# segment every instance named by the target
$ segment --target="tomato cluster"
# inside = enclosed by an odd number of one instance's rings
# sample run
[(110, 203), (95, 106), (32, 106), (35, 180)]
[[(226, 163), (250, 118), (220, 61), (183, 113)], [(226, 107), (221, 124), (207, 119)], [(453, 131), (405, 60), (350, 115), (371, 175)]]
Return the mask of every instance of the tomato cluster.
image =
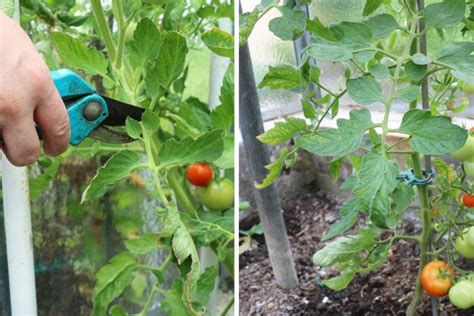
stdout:
[(212, 167), (206, 163), (195, 163), (188, 166), (186, 174), (189, 182), (196, 186), (201, 187), (199, 192), (202, 203), (210, 210), (217, 210), (219, 211), (228, 209), (233, 206), (234, 198), (234, 186), (231, 180), (224, 178), (213, 180), (213, 174)]

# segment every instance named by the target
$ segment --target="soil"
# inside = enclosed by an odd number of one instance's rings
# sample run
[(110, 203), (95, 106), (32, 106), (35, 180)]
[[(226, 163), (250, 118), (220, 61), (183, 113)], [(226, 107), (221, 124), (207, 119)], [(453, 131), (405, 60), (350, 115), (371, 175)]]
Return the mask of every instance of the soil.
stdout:
[[(391, 254), (387, 262), (370, 274), (356, 277), (345, 291), (337, 292), (318, 286), (318, 281), (325, 277), (338, 275), (336, 271), (318, 268), (312, 264), (312, 255), (325, 245), (319, 239), (338, 218), (337, 211), (341, 204), (333, 194), (317, 190), (314, 184), (305, 186), (301, 193), (290, 202), (283, 202), (282, 206), (299, 280), (299, 287), (292, 289), (283, 289), (275, 283), (263, 236), (256, 236), (253, 248), (240, 255), (240, 315), (405, 315), (405, 311), (411, 300), (418, 268), (418, 247), (412, 242), (400, 241), (391, 248)], [(438, 307), (440, 315), (474, 315), (474, 308), (461, 312), (452, 306), (447, 298), (441, 298)], [(432, 315), (430, 298), (425, 296), (418, 309), (419, 315)], [(408, 233), (416, 233), (419, 229), (416, 223), (408, 221), (405, 228)], [(252, 199), (242, 195), (242, 199)], [(244, 194), (250, 193), (246, 189)]]

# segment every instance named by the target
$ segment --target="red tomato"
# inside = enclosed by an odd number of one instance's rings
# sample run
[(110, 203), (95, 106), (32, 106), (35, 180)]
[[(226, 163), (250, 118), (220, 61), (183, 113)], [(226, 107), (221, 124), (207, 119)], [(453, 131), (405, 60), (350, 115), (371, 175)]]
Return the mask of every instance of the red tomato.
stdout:
[(462, 199), (463, 203), (466, 207), (470, 208), (474, 207), (474, 195), (468, 194), (464, 194)]
[(421, 273), (421, 283), (424, 290), (430, 295), (436, 297), (441, 297), (447, 295), (452, 285), (451, 281), (448, 277), (448, 275), (454, 277), (454, 270), (450, 267), (448, 267), (447, 263), (443, 261), (431, 261), (424, 267)]
[(213, 177), (213, 173), (212, 169), (210, 165), (206, 163), (195, 163), (188, 166), (187, 171), (187, 178), (190, 183), (196, 186), (202, 186), (200, 187), (206, 186), (211, 182)]

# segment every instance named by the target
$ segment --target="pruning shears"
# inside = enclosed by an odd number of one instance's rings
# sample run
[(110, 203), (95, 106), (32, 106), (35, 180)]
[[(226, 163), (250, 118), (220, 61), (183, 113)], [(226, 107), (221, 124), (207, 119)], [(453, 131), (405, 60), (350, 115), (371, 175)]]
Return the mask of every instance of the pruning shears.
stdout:
[[(76, 73), (68, 69), (59, 69), (50, 73), (56, 87), (67, 109), (70, 121), (71, 132), (70, 145), (78, 145), (88, 137), (94, 139), (110, 143), (126, 143), (135, 141), (124, 132), (113, 127), (116, 126), (124, 126), (127, 116), (140, 121), (144, 109), (121, 102), (101, 95), (88, 83)], [(38, 131), (39, 135), (41, 139), (41, 132)]]

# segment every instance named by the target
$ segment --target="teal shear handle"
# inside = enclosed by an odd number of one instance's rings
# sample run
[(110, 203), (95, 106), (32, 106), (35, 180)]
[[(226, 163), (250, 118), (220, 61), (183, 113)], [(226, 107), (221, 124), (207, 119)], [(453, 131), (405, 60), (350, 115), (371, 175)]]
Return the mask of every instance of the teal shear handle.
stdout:
[(88, 137), (96, 128), (100, 126), (109, 115), (107, 104), (103, 97), (96, 93), (95, 89), (91, 86), (76, 73), (68, 69), (59, 69), (61, 70), (51, 71), (50, 73), (55, 85), (67, 108), (70, 121), (71, 132), (70, 145), (78, 145)]

